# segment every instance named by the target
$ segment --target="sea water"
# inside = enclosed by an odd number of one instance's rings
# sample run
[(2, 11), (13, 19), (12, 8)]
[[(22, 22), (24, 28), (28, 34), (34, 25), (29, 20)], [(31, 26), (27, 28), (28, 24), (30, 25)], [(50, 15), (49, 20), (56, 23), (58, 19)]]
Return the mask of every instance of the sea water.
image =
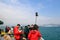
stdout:
[(45, 40), (60, 40), (60, 27), (39, 27), (40, 33), (41, 31), (42, 36), (44, 39)]

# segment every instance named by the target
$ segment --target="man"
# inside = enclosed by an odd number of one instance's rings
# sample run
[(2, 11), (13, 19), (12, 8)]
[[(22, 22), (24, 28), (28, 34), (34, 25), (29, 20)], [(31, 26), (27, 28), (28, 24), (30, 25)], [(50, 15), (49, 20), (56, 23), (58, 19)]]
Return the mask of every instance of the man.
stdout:
[(29, 28), (26, 26), (25, 25), (24, 31), (25, 37), (28, 38)]
[(31, 31), (29, 32), (28, 37), (29, 40), (38, 40), (40, 37), (40, 40), (43, 40), (41, 38), (42, 36), (40, 32), (38, 30), (38, 25), (35, 24)]
[(20, 24), (17, 24), (17, 26), (15, 26), (13, 31), (14, 33), (15, 40), (20, 40), (20, 34), (22, 34), (22, 30), (19, 30)]

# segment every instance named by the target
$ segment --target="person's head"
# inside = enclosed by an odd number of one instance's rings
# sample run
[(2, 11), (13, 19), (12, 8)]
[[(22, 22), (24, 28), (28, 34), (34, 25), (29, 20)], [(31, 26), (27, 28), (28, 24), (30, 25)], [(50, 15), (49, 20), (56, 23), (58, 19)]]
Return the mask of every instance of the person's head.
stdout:
[(31, 25), (26, 25), (29, 26)]
[(25, 27), (27, 27), (26, 25)]
[(25, 26), (25, 28), (28, 28), (28, 26)]
[(34, 25), (33, 24), (29, 27), (33, 28)]
[(17, 24), (18, 27), (20, 27), (20, 24)]
[(38, 28), (38, 25), (35, 24), (33, 28), (33, 30), (38, 30), (39, 26)]
[(30, 28), (30, 25), (27, 25), (28, 28)]

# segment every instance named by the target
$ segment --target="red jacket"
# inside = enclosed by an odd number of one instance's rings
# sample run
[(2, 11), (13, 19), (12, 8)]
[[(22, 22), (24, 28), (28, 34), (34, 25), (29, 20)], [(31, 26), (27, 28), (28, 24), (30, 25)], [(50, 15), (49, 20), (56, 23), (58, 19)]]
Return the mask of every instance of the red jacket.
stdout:
[(19, 30), (17, 26), (14, 28), (14, 36), (16, 40), (20, 40), (20, 36), (21, 32), (19, 32)]
[(41, 33), (37, 30), (31, 30), (28, 35), (28, 39), (31, 40), (37, 40), (41, 37)]

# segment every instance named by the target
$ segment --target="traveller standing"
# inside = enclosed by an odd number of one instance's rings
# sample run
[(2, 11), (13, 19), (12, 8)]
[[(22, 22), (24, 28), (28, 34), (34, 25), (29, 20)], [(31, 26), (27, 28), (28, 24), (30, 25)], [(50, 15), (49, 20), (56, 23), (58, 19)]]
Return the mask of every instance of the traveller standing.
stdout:
[(38, 40), (40, 37), (40, 40), (41, 40), (41, 36), (42, 37), (40, 32), (38, 30), (38, 25), (35, 24), (30, 32), (29, 31), (28, 38), (30, 40)]
[(24, 30), (25, 38), (28, 38), (29, 29), (28, 26), (25, 26)]
[(20, 24), (17, 24), (17, 26), (15, 26), (13, 31), (14, 33), (15, 40), (20, 40), (20, 34), (22, 34), (22, 30), (19, 30)]

